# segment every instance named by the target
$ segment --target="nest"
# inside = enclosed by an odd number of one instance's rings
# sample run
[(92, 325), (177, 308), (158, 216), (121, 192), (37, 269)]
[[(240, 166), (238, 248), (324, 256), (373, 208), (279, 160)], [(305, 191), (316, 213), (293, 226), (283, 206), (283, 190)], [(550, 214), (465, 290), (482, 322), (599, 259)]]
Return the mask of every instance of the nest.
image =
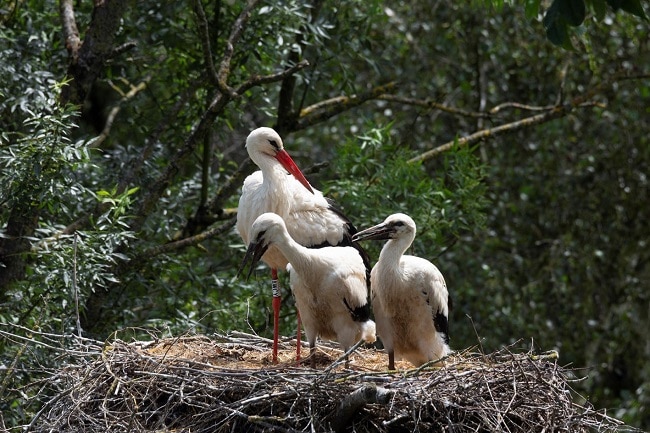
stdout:
[(282, 342), (278, 364), (271, 364), (270, 341), (254, 335), (234, 333), (209, 337), (183, 337), (146, 342), (127, 343), (119, 340), (106, 343), (84, 341), (84, 350), (71, 350), (71, 362), (57, 370), (48, 381), (57, 393), (37, 414), (28, 430), (40, 432), (269, 432), (318, 431), (357, 432), (553, 432), (630, 431), (621, 422), (574, 400), (576, 395), (569, 384), (575, 379), (574, 372), (557, 365), (557, 354), (513, 353), (509, 347), (488, 355), (469, 350), (452, 355), (442, 361), (415, 369), (406, 362), (397, 363), (398, 371), (386, 371), (387, 355), (373, 348), (359, 348), (350, 355), (350, 367), (345, 369), (343, 354), (333, 346), (322, 345), (316, 355), (318, 369), (295, 365), (295, 342)]

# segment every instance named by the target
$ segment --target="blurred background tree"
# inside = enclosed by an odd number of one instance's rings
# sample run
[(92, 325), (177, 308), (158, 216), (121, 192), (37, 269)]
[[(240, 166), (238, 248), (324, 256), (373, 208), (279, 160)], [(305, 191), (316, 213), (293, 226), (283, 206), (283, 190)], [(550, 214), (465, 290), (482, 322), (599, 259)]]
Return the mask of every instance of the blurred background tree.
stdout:
[[(548, 34), (548, 15), (559, 3), (526, 2), (521, 7), (500, 2), (407, 2), (388, 7), (377, 1), (304, 2), (154, 1), (61, 2), (16, 0), (0, 8), (0, 352), (2, 368), (0, 410), (9, 429), (27, 423), (40, 406), (37, 381), (56, 361), (38, 335), (76, 333), (106, 340), (116, 331), (137, 338), (240, 329), (270, 335), (270, 292), (264, 267), (248, 282), (234, 278), (244, 247), (232, 226), (242, 179), (253, 170), (242, 143), (256, 126), (274, 126), (312, 182), (337, 201), (358, 227), (373, 225), (397, 210), (415, 218), (419, 234), (412, 252), (433, 260), (442, 269), (455, 302), (451, 318), (452, 346), (457, 350), (478, 344), (485, 352), (509, 344), (559, 350), (561, 363), (585, 368), (587, 379), (575, 385), (596, 407), (606, 407), (630, 424), (649, 429), (650, 338), (648, 189), (650, 85), (648, 23), (632, 1), (618, 3), (624, 14), (597, 0), (586, 2), (581, 24), (566, 34), (572, 48)], [(295, 332), (291, 299), (286, 290), (282, 334)]]

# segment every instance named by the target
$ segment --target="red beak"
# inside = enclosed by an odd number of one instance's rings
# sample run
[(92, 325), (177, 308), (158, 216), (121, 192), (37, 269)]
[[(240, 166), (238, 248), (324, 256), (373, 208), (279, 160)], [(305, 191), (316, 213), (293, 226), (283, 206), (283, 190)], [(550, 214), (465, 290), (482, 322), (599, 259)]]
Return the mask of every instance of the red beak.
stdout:
[(301, 171), (287, 152), (283, 149), (277, 152), (275, 157), (286, 170), (291, 174), (308, 190), (313, 194), (313, 190), (311, 186)]

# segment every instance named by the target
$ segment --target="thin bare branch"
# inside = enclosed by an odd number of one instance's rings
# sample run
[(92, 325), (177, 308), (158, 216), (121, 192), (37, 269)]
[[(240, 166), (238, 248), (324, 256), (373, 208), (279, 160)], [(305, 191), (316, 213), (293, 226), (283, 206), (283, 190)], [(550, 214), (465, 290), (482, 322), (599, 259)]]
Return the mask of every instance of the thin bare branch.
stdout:
[(545, 113), (537, 115), (502, 125), (492, 128), (482, 130), (464, 137), (459, 138), (448, 142), (413, 158), (408, 161), (410, 163), (423, 162), (449, 150), (456, 145), (461, 146), (469, 145), (484, 139), (507, 133), (513, 132), (562, 117), (568, 113), (573, 107), (567, 106), (559, 106)]
[(296, 72), (309, 66), (308, 60), (304, 60), (284, 70), (274, 74), (270, 74), (262, 76), (258, 75), (254, 75), (242, 84), (236, 89), (235, 94), (240, 95), (251, 88), (261, 85), (280, 81), (287, 77), (296, 73)]
[(364, 93), (357, 95), (336, 97), (305, 108), (301, 111), (299, 120), (297, 125), (297, 129), (303, 129), (326, 120), (350, 109), (361, 105), (367, 101), (377, 99), (381, 96), (391, 92), (397, 87), (394, 81), (386, 84), (378, 86)]
[(617, 82), (631, 80), (646, 79), (650, 77), (648, 74), (636, 75), (626, 75), (625, 73), (615, 74), (615, 75), (593, 87), (584, 93), (575, 97), (570, 101), (564, 104), (554, 106), (544, 113), (522, 119), (492, 128), (481, 130), (467, 136), (456, 139), (443, 144), (421, 154), (409, 160), (410, 163), (421, 162), (428, 160), (448, 151), (456, 145), (463, 146), (469, 145), (485, 139), (513, 132), (536, 125), (548, 122), (567, 115), (577, 108), (599, 107), (603, 107), (603, 104), (592, 99)]
[(548, 111), (553, 109), (556, 105), (539, 106), (535, 106), (514, 102), (506, 102), (496, 106), (492, 108), (487, 112), (490, 114), (496, 114), (501, 111), (505, 109), (510, 109), (512, 108), (527, 111)]
[(137, 46), (137, 42), (133, 41), (129, 41), (129, 42), (124, 43), (116, 47), (112, 50), (110, 55), (109, 58), (113, 58), (118, 56), (124, 53), (129, 51)]
[(210, 213), (215, 214), (220, 213), (225, 203), (241, 185), (246, 176), (252, 172), (254, 165), (252, 161), (248, 158), (243, 162), (241, 163), (236, 172), (232, 174), (228, 180), (220, 187), (208, 205), (208, 209)]
[[(119, 102), (113, 106), (108, 115), (103, 129), (99, 136), (96, 137), (89, 145), (90, 148), (99, 148), (109, 136), (113, 123), (119, 112), (124, 104), (135, 97), (135, 96), (146, 88), (152, 77), (148, 76), (143, 81), (136, 85), (129, 85), (130, 89), (127, 93), (123, 94)], [(119, 93), (124, 93), (120, 91)], [(116, 86), (113, 86), (114, 89)]]
[(242, 11), (233, 25), (230, 35), (226, 43), (225, 51), (217, 73), (217, 84), (220, 91), (221, 92), (231, 97), (236, 97), (237, 93), (233, 89), (228, 86), (227, 81), (230, 74), (230, 69), (235, 47), (240, 38), (245, 26), (249, 19), (252, 11), (260, 1), (258, 0), (249, 0), (246, 6)]
[(194, 0), (193, 4), (194, 6), (194, 11), (197, 17), (197, 25), (199, 36), (202, 46), (204, 59), (206, 63), (208, 74), (212, 83), (217, 85), (219, 84), (219, 80), (213, 60), (213, 55), (210, 42), (209, 28), (206, 15), (202, 5), (201, 0)]
[(221, 235), (234, 227), (236, 219), (233, 215), (223, 224), (205, 231), (199, 234), (186, 238), (147, 249), (142, 253), (132, 259), (134, 262), (145, 261), (156, 256), (185, 248), (190, 246), (194, 246), (208, 239)]
[(483, 118), (490, 117), (490, 113), (468, 111), (444, 105), (428, 99), (422, 100), (387, 94), (385, 95), (381, 95), (376, 99), (379, 99), (397, 103), (422, 107), (424, 108), (437, 109), (448, 113), (465, 117), (476, 118)]

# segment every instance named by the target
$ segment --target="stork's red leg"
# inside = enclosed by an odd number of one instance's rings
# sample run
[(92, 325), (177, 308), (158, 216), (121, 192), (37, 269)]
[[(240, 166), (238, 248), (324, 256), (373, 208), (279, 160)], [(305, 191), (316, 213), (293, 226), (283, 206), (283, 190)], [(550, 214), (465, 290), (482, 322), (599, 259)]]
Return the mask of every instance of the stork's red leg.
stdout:
[(272, 301), (273, 315), (273, 336), (272, 357), (272, 361), (275, 365), (278, 361), (277, 356), (278, 351), (279, 331), (279, 314), (280, 310), (281, 302), (280, 290), (278, 280), (277, 269), (273, 268), (271, 271), (272, 275), (272, 289), (273, 297)]
[(296, 338), (297, 342), (296, 357), (296, 362), (298, 366), (300, 364), (301, 356), (301, 320), (299, 311), (297, 309), (297, 331)]

